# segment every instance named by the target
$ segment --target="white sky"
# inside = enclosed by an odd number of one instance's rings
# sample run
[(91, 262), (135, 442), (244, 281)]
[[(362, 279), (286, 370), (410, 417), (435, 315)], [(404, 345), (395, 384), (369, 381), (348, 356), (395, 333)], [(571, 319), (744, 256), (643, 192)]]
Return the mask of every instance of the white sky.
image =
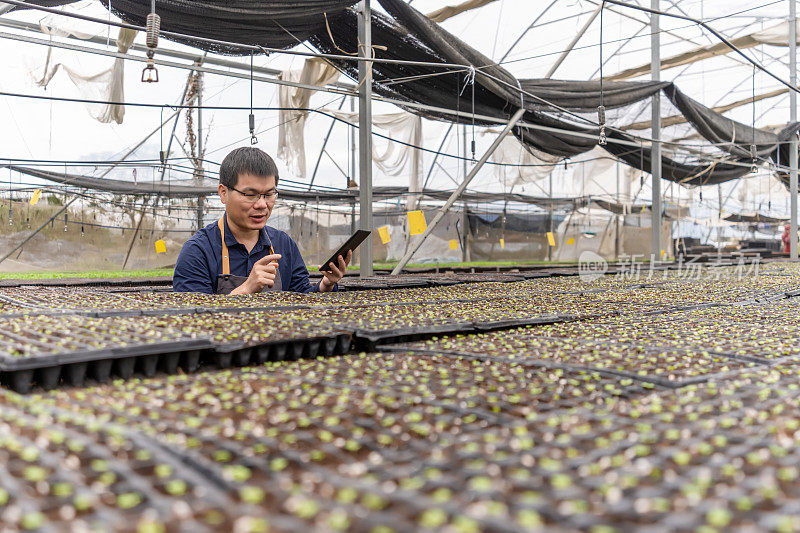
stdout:
[[(55, 160), (114, 159), (159, 125), (160, 110), (128, 107), (123, 125), (100, 123), (91, 118), (83, 104), (51, 102), (0, 96), (0, 158)], [(586, 0), (562, 0), (541, 19), (539, 27), (527, 34), (506, 60), (505, 66), (518, 78), (541, 78), (587, 19), (597, 2)], [(500, 0), (491, 5), (458, 16), (444, 23), (445, 28), (497, 61), (551, 1)], [(788, 0), (771, 1), (719, 0), (661, 0), (662, 9), (706, 19), (715, 29), (732, 38), (777, 24), (788, 16)], [(731, 54), (694, 65), (663, 71), (662, 79), (675, 81), (686, 94), (711, 107), (748, 97), (752, 92), (752, 70)], [(40, 75), (47, 51), (45, 47), (0, 38), (0, 91), (71, 97), (82, 96), (63, 71), (57, 74), (46, 90), (34, 85), (34, 75)], [(605, 75), (649, 61), (650, 32), (643, 24), (614, 12), (625, 13), (638, 20), (646, 20), (645, 14), (609, 7), (604, 16), (604, 56), (615, 56), (605, 65)], [(179, 99), (189, 71), (159, 67), (160, 84), (140, 83), (142, 63), (127, 62), (125, 74), (125, 101), (174, 105)], [(208, 111), (204, 115), (204, 124), (210, 128), (206, 158), (219, 162), (233, 147), (249, 145), (247, 111)], [(591, 27), (553, 77), (580, 80), (594, 78), (599, 62), (599, 19)], [(692, 24), (662, 17), (662, 58), (717, 41), (714, 37)], [(205, 105), (242, 106), (249, 104), (248, 81), (209, 75), (205, 76)], [(82, 74), (93, 74), (111, 66), (112, 59), (53, 48), (52, 62), (62, 62)], [(307, 122), (306, 147), (309, 175), (313, 168), (330, 119), (313, 113)], [(788, 123), (788, 96), (756, 103), (757, 126)], [(762, 46), (745, 52), (762, 61), (778, 75), (788, 80), (788, 48)], [(258, 146), (274, 155), (277, 148), (277, 112), (257, 113)], [(327, 149), (345, 171), (349, 162), (346, 126), (338, 124)], [(323, 158), (316, 184), (341, 188), (346, 182), (329, 158)], [(257, 57), (254, 64), (280, 69), (301, 68), (303, 58), (277, 54), (269, 58)], [(424, 120), (424, 147), (437, 149), (447, 125)], [(471, 189), (497, 191), (504, 189), (490, 167), (480, 173)], [(260, 83), (255, 88), (256, 105), (277, 105), (277, 85)], [(107, 19), (109, 14), (97, 1), (86, 1), (64, 8)], [(455, 181), (437, 168), (428, 187), (452, 190)], [(37, 22), (50, 15), (32, 11), (10, 12), (2, 18)], [(415, 0), (412, 5), (425, 13), (459, 0)], [(759, 73), (754, 80), (757, 95), (780, 87), (777, 82)], [(156, 134), (135, 158), (158, 159), (159, 139)], [(63, 19), (63, 25), (106, 36), (107, 30), (99, 26)], [(463, 175), (461, 162), (445, 158), (441, 166), (457, 181)], [(405, 179), (375, 174), (374, 185), (406, 185)], [(748, 104), (727, 115), (749, 124), (753, 110)], [(312, 98), (311, 106), (336, 105), (334, 95), (319, 93)], [(568, 175), (555, 184), (566, 193), (576, 193)], [(456, 154), (460, 144), (453, 135), (443, 151)], [(188, 51), (193, 49), (161, 39), (161, 46)], [(376, 104), (374, 113), (397, 111), (392, 105)], [(490, 136), (478, 136), (478, 152), (492, 141)], [(541, 190), (530, 186), (513, 191), (541, 195)], [(184, 120), (179, 121), (178, 138), (185, 138)], [(424, 155), (423, 172), (427, 172), (432, 156)], [(9, 172), (0, 169), (0, 181), (9, 182)], [(41, 36), (0, 27), (1, 32)], [(293, 178), (284, 167), (282, 177)], [(145, 37), (140, 34), (135, 42), (142, 43)], [(170, 130), (164, 128), (165, 145)]]

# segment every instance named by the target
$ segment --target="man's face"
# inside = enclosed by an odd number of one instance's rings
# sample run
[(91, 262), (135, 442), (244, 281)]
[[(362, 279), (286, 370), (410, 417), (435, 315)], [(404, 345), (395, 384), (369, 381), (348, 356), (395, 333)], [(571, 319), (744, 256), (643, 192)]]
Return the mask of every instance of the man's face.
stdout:
[(275, 176), (263, 177), (246, 173), (239, 175), (235, 188), (229, 188), (219, 184), (219, 192), (221, 200), (225, 206), (230, 222), (242, 229), (249, 230), (261, 230), (265, 225), (274, 207), (276, 198), (274, 194), (268, 201), (262, 195), (251, 199), (244, 195), (267, 194), (276, 192)]

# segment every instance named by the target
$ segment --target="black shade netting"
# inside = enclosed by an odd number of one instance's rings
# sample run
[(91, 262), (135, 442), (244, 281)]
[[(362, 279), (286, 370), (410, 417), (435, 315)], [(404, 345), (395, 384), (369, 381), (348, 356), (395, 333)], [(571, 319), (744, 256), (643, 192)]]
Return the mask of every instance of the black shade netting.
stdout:
[[(325, 14), (334, 15), (355, 4), (358, 0), (296, 0), (291, 2), (275, 0), (220, 0), (214, 1), (156, 0), (156, 12), (161, 18), (161, 30), (197, 37), (247, 45), (258, 45), (271, 48), (287, 48), (300, 44), (325, 25)], [(144, 26), (151, 9), (151, 0), (111, 0), (112, 12), (128, 23)], [(251, 50), (232, 45), (213, 43), (198, 39), (167, 36), (172, 40), (211, 52), (234, 55), (252, 54)]]
[[(78, 2), (80, 0), (25, 0), (27, 3), (43, 7), (51, 8), (69, 4)], [(11, 10), (12, 11), (31, 9), (25, 6), (13, 6)]]

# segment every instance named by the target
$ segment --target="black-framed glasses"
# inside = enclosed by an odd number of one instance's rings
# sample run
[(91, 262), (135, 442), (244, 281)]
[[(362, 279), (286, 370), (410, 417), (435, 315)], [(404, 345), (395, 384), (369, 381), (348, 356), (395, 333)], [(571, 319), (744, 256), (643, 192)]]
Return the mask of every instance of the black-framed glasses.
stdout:
[(273, 189), (266, 193), (244, 192), (237, 189), (233, 187), (228, 187), (235, 191), (244, 197), (245, 201), (252, 203), (256, 203), (261, 196), (268, 202), (274, 201), (278, 195), (278, 189)]

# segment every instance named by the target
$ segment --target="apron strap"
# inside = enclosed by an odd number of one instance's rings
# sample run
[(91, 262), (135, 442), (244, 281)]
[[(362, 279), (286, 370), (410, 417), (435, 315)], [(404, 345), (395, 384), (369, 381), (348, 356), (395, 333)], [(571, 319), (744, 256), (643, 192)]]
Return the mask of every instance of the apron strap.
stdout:
[(225, 242), (224, 227), (224, 219), (220, 218), (218, 222), (222, 243), (222, 275), (230, 275), (230, 271), (229, 256), (228, 248)]
[[(222, 219), (221, 217), (218, 222), (218, 226), (220, 230), (222, 245), (222, 275), (230, 275), (230, 271), (229, 256), (228, 248), (225, 242), (224, 229), (224, 215)], [(264, 231), (270, 244), (270, 254), (274, 255), (275, 252), (268, 234), (264, 228)]]

